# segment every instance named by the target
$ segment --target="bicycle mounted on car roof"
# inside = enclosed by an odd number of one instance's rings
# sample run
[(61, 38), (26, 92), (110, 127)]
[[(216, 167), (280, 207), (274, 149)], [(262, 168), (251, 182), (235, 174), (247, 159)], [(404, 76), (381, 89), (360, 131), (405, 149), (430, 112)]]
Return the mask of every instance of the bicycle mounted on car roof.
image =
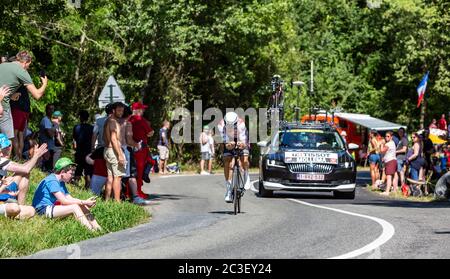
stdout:
[(284, 87), (283, 89), (284, 82), (279, 75), (274, 75), (272, 78), (271, 82), (272, 90), (272, 94), (269, 98), (267, 107), (268, 109), (267, 116), (269, 120), (276, 118), (278, 115), (278, 120), (280, 121), (284, 121)]

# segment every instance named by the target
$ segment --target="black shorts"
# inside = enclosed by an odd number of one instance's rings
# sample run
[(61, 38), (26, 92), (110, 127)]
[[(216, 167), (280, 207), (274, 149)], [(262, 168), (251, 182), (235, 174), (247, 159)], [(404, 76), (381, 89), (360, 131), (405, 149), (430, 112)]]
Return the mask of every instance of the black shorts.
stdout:
[(82, 176), (84, 173), (84, 176), (92, 176), (93, 170), (93, 166), (88, 164), (85, 159), (86, 157), (89, 153), (76, 153), (75, 156), (75, 163), (77, 164), (75, 172), (75, 176)]
[(224, 148), (223, 157), (226, 157), (235, 156), (237, 151), (238, 154), (236, 155), (241, 156), (248, 156), (249, 154), (249, 149), (245, 149), (236, 151), (235, 149), (231, 150)]

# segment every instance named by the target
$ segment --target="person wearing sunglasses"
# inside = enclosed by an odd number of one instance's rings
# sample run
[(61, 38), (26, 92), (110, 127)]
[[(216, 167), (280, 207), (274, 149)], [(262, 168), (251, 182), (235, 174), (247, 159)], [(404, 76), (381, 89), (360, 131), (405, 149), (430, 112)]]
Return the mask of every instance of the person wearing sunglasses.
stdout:
[[(385, 136), (385, 143), (381, 147), (381, 153), (384, 153), (383, 161), (385, 164), (385, 172), (387, 181), (386, 190), (381, 194), (385, 195), (389, 195), (390, 190), (392, 185), (393, 176), (394, 176), (397, 170), (396, 147), (396, 146), (392, 138), (394, 132), (388, 131)], [(394, 192), (397, 192), (397, 185), (394, 185)]]
[(423, 170), (426, 164), (426, 161), (423, 156), (423, 149), (422, 140), (418, 133), (413, 133), (412, 135), (413, 147), (413, 154), (407, 157), (407, 162), (410, 166), (410, 173), (411, 179), (416, 180), (414, 181), (422, 180), (423, 174)]

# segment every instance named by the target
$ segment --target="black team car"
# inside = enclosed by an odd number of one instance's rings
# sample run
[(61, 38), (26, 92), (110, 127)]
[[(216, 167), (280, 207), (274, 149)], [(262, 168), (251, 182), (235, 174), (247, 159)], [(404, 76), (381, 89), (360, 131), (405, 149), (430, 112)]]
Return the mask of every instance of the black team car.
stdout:
[[(258, 189), (260, 197), (269, 197), (273, 195), (273, 191), (279, 190), (288, 191), (311, 191), (315, 192), (332, 191), (335, 198), (354, 199), (356, 183), (356, 164), (346, 145), (336, 129), (327, 123), (287, 123), (272, 137), (270, 142), (264, 141), (257, 143), (261, 148)], [(359, 147), (355, 144), (349, 144), (350, 148), (355, 149)]]

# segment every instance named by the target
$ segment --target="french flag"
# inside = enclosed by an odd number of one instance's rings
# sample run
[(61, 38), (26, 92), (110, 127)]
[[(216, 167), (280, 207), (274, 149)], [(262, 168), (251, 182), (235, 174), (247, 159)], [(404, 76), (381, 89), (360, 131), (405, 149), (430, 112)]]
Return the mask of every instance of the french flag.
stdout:
[(428, 80), (428, 76), (429, 72), (427, 72), (421, 81), (418, 87), (417, 86), (418, 100), (417, 108), (419, 107), (424, 97), (425, 92)]

